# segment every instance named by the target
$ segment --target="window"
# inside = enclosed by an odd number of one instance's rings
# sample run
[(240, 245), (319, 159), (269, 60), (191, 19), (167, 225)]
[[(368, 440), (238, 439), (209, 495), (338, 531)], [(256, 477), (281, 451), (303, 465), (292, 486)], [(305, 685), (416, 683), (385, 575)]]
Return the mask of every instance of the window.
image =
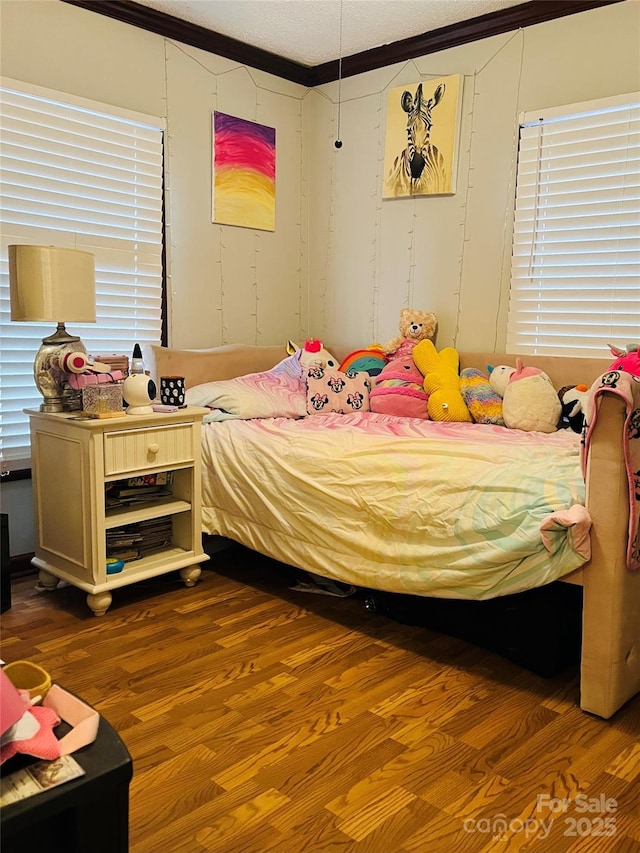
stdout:
[(525, 115), (521, 119), (513, 245), (511, 291), (507, 344), (507, 352), (608, 357), (607, 342), (619, 346), (638, 341), (640, 333), (640, 98), (638, 94)]
[(8, 251), (9, 244), (53, 245), (80, 249), (94, 253), (96, 270), (96, 324), (69, 323), (68, 332), (79, 335), (92, 356), (132, 352), (134, 343), (159, 343), (161, 338), (163, 271), (163, 130), (161, 121), (5, 79), (0, 79), (0, 226), (2, 237), (0, 256), (0, 333), (2, 337), (0, 368), (0, 464), (3, 470), (23, 466), (29, 455), (29, 424), (23, 408), (37, 408), (42, 400), (33, 380), (33, 362), (42, 338), (56, 330), (54, 325), (10, 322)]

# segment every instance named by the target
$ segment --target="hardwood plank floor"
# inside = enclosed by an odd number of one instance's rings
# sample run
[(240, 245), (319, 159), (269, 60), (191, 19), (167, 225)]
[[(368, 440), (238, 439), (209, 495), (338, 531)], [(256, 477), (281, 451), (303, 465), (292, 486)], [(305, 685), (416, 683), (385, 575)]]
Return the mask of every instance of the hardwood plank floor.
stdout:
[(35, 575), (13, 583), (13, 607), (2, 616), (2, 659), (29, 659), (42, 665), (61, 683), (94, 705), (119, 732), (134, 759), (130, 820), (131, 853), (513, 853), (638, 853), (640, 847), (640, 696), (607, 722), (579, 711), (577, 667), (544, 679), (497, 655), (453, 637), (365, 611), (362, 596), (340, 599), (292, 591), (288, 573), (271, 561), (236, 546), (213, 557), (195, 588), (187, 590), (173, 574), (114, 591), (112, 607), (102, 619), (89, 614), (82, 591), (66, 586), (49, 593), (35, 590)]

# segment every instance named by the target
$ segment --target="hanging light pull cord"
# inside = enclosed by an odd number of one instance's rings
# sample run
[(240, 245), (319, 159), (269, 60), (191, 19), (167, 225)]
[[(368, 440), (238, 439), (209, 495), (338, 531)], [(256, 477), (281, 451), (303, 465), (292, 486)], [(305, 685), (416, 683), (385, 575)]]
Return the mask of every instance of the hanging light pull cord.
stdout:
[(336, 149), (340, 149), (342, 147), (341, 134), (341, 93), (342, 71), (342, 57), (343, 49), (342, 45), (343, 27), (343, 0), (340, 1), (339, 43), (338, 79), (338, 93), (337, 116), (337, 137), (334, 144)]

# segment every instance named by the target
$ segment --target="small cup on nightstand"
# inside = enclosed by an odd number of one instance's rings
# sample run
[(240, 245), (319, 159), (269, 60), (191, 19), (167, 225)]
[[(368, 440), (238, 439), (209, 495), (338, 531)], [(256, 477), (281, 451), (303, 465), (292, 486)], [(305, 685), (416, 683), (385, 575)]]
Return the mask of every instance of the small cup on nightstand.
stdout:
[(174, 405), (181, 408), (185, 406), (185, 378), (180, 376), (160, 376), (160, 398), (163, 405)]

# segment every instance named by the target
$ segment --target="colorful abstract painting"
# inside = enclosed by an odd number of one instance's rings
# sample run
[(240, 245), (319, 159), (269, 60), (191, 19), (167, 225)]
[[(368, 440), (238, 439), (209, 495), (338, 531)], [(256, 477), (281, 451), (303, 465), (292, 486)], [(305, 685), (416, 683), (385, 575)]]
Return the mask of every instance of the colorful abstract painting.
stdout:
[(450, 195), (455, 193), (463, 78), (460, 74), (389, 89), (385, 149), (383, 198), (390, 198), (432, 195)]
[(215, 111), (213, 117), (212, 222), (217, 223), (271, 231), (275, 231), (275, 181), (276, 159), (275, 128), (270, 127)]

